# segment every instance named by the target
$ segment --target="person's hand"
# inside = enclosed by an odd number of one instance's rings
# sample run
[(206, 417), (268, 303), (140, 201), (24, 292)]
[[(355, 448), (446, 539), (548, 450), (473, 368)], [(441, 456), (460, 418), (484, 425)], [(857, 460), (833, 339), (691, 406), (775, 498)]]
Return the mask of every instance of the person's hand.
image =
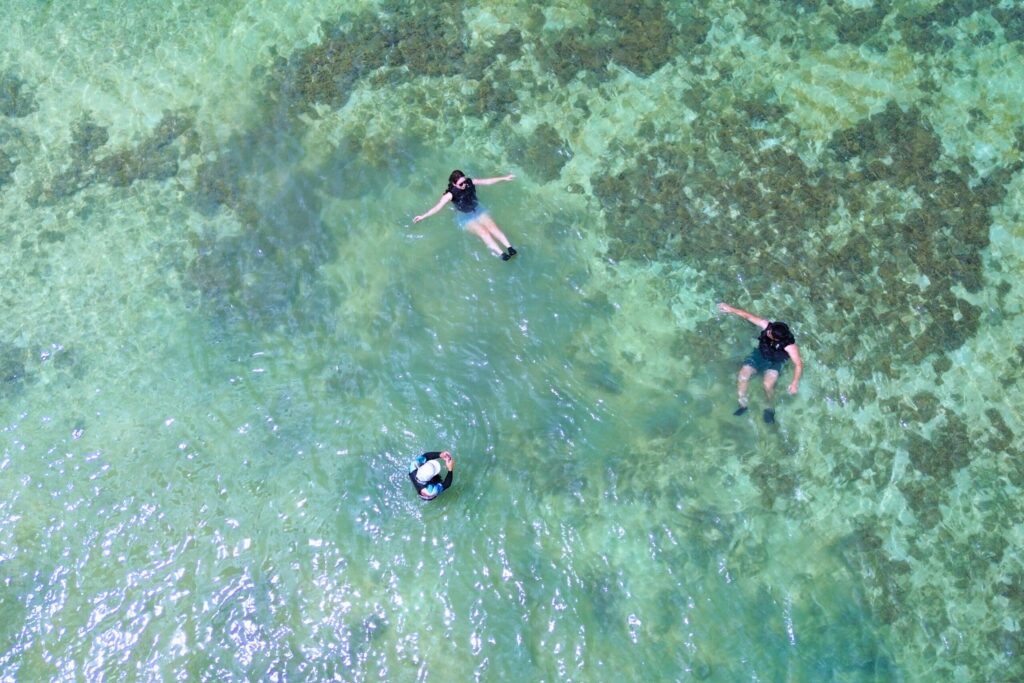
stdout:
[(513, 174), (509, 174), (504, 177), (504, 180), (509, 181), (513, 180), (515, 177), (515, 175)]
[(440, 454), (440, 456), (445, 462), (450, 472), (454, 467), (454, 461), (450, 453), (445, 451)]
[(791, 395), (795, 395), (798, 390), (798, 381), (794, 381), (789, 384), (788, 389), (788, 393)]
[(717, 306), (718, 310), (725, 313), (731, 313), (735, 310), (731, 306), (725, 303), (718, 303)]
[(423, 220), (425, 216), (421, 215), (418, 215), (413, 218), (413, 223), (417, 223)]

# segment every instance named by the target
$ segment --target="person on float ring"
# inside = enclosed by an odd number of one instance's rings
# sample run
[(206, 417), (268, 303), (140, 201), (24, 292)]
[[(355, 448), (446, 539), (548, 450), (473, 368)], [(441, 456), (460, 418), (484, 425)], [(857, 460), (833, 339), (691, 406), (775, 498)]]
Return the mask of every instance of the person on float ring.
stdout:
[[(415, 489), (422, 499), (431, 501), (451, 486), (454, 468), (454, 459), (448, 451), (424, 453), (410, 462), (409, 476)], [(442, 479), (441, 474), (443, 461), (447, 470), (446, 476)]]

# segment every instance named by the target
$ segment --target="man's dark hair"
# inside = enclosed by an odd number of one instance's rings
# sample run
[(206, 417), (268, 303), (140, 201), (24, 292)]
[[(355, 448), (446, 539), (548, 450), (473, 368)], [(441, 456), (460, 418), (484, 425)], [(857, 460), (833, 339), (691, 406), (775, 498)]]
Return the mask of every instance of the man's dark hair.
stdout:
[(795, 339), (788, 325), (783, 322), (769, 322), (767, 327), (770, 331), (773, 338), (787, 345), (795, 343)]

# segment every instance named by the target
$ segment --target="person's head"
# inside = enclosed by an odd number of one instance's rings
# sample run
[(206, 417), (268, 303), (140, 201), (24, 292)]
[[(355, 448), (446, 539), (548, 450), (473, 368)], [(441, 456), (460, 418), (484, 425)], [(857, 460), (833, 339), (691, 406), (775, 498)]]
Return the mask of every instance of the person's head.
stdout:
[(786, 323), (782, 322), (769, 322), (766, 331), (768, 338), (777, 341), (788, 341), (794, 339), (790, 329)]
[(441, 471), (441, 464), (438, 459), (435, 459), (424, 462), (416, 471), (415, 478), (420, 485), (427, 485), (434, 477), (439, 475)]
[(452, 171), (449, 177), (449, 183), (454, 186), (460, 189), (464, 188), (469, 178), (460, 170), (457, 169)]

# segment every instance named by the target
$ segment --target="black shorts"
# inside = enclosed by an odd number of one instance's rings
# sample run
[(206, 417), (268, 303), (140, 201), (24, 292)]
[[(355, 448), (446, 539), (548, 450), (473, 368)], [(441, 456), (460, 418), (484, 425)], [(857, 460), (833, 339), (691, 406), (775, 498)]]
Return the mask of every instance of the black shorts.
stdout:
[(773, 370), (780, 373), (785, 360), (776, 361), (764, 356), (759, 349), (754, 349), (743, 362), (743, 365), (753, 367), (756, 372), (764, 372), (769, 370)]

